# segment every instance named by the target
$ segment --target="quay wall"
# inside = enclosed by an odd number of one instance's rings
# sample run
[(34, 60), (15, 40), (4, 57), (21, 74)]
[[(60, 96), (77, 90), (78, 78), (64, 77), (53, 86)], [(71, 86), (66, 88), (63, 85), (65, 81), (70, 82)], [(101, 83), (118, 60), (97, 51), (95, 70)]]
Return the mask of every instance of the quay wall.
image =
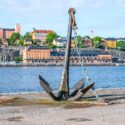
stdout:
[[(41, 66), (63, 66), (63, 64), (24, 64), (20, 63), (22, 64), (0, 64), (0, 67), (28, 67)], [(109, 63), (104, 63), (102, 64), (82, 64), (85, 66), (125, 66), (125, 64), (121, 64)], [(70, 64), (70, 66), (81, 66), (81, 64)]]

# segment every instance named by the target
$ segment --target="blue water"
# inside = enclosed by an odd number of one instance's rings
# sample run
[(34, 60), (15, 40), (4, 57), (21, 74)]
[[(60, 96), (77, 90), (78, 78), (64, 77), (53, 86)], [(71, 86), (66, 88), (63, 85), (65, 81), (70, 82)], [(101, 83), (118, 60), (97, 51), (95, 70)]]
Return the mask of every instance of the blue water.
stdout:
[[(51, 87), (55, 90), (57, 90), (61, 77), (62, 69), (62, 67), (0, 67), (0, 93), (10, 93), (29, 92), (38, 92), (43, 91), (39, 84), (38, 74), (39, 76), (39, 74), (43, 76), (50, 84)], [(114, 88), (125, 87), (125, 66), (102, 66), (91, 66), (85, 68), (88, 70), (90, 78), (93, 80), (91, 81), (95, 81), (95, 88), (99, 89), (100, 88)], [(80, 67), (70, 67), (70, 86), (72, 89), (74, 85), (79, 79), (83, 78), (83, 69)]]

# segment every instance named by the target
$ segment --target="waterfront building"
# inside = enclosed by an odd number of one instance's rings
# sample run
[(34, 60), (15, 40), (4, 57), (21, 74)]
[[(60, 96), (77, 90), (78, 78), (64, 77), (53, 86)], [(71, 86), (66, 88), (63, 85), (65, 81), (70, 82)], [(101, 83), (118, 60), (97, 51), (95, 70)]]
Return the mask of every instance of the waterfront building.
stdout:
[(112, 55), (112, 57), (118, 60), (119, 61), (125, 61), (125, 51), (115, 50), (111, 50), (113, 49), (109, 50)]
[(26, 47), (23, 51), (23, 63), (27, 64), (38, 63), (42, 63), (42, 61), (50, 58), (51, 51), (50, 50), (50, 49), (43, 47)]
[[(87, 51), (82, 49), (76, 50), (77, 49), (73, 49), (71, 50), (70, 59), (70, 64), (73, 65), (81, 65), (82, 63), (86, 65), (87, 64), (96, 65), (107, 64), (111, 64), (112, 62), (112, 55), (110, 53), (103, 51), (97, 51), (93, 50), (95, 51), (91, 50)], [(61, 64), (61, 66), (64, 62), (64, 58), (65, 52), (51, 52), (51, 58), (49, 63), (54, 64)], [(77, 52), (77, 50), (80, 54), (80, 57), (79, 54)]]
[(46, 41), (46, 36), (50, 33), (54, 33), (54, 31), (50, 30), (34, 30), (31, 32), (32, 38), (33, 40), (37, 42), (37, 41), (41, 42), (41, 45), (45, 45)]
[(107, 38), (106, 40), (105, 38), (106, 47), (109, 48), (116, 48), (116, 39), (112, 38)]
[[(23, 62), (26, 64), (37, 64), (54, 65), (63, 65), (64, 61), (65, 51), (49, 51), (51, 50), (46, 48), (40, 47), (31, 47), (29, 48), (25, 48), (27, 49), (23, 50)], [(74, 48), (71, 50), (70, 59), (70, 64), (73, 65), (81, 65), (81, 63), (88, 64), (92, 64), (90, 65), (97, 64), (95, 65), (107, 64), (111, 64), (112, 62), (112, 55), (110, 53), (103, 51), (90, 50), (78, 49), (78, 50)], [(80, 54), (80, 57), (79, 54), (77, 52), (81, 53)], [(83, 59), (83, 63), (82, 61)]]

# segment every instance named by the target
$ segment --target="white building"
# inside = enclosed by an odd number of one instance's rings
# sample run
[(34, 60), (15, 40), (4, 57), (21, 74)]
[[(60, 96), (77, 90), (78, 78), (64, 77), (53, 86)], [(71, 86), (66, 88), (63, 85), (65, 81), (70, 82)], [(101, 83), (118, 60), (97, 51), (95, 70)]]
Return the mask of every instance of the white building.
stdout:
[(53, 41), (53, 45), (57, 46), (58, 47), (62, 47), (62, 48), (66, 46), (66, 42), (67, 42), (66, 38), (62, 38), (60, 37), (54, 40)]

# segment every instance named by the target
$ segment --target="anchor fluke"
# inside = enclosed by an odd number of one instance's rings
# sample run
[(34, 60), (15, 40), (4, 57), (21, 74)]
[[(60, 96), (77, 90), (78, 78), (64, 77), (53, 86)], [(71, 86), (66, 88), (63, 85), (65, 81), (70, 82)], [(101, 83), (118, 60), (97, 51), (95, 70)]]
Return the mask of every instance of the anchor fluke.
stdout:
[(79, 89), (75, 96), (72, 97), (67, 100), (71, 101), (75, 101), (79, 99), (89, 90), (94, 86), (94, 83), (89, 84), (87, 87), (86, 87), (82, 89)]
[(44, 89), (49, 96), (54, 100), (58, 100), (58, 96), (57, 98), (54, 93), (53, 92), (53, 91), (47, 81), (40, 75), (39, 76), (40, 84), (43, 89), (44, 87)]
[(80, 90), (78, 89), (82, 89), (84, 87), (85, 79), (82, 79), (80, 80), (76, 83), (74, 91), (70, 94), (70, 97), (72, 97), (76, 95), (76, 93)]

